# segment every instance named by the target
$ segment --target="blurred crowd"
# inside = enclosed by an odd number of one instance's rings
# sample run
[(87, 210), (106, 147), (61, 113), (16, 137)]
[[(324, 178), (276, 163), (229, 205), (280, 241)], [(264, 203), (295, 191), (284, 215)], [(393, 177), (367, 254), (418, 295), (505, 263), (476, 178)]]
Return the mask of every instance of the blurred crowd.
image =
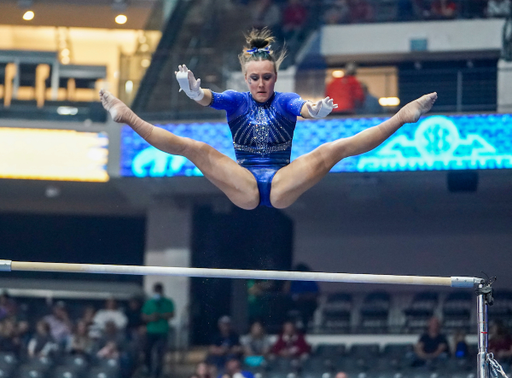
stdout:
[[(286, 361), (288, 366), (296, 372), (310, 360), (317, 358), (313, 348), (307, 341), (307, 337), (293, 322), (288, 320), (283, 323), (281, 332), (275, 337), (268, 335), (263, 324), (259, 321), (253, 321), (248, 334), (240, 337), (232, 325), (231, 318), (225, 314), (218, 321), (218, 332), (211, 342), (206, 360), (197, 365), (195, 373), (189, 378), (254, 378), (253, 372), (262, 367), (270, 369), (274, 366), (278, 366), (282, 361)], [(472, 350), (467, 342), (465, 333), (459, 330), (448, 336), (441, 332), (441, 321), (436, 317), (432, 317), (428, 322), (427, 330), (418, 337), (417, 343), (412, 346), (411, 350), (402, 356), (408, 366), (413, 369), (423, 367), (433, 370), (448, 360), (465, 361), (472, 365), (477, 350)], [(493, 322), (490, 328), (489, 350), (506, 370), (510, 369), (510, 365), (512, 361), (512, 336), (507, 328), (500, 322)], [(347, 378), (351, 373), (339, 371), (336, 376)], [(345, 358), (340, 354), (338, 358)]]
[(164, 296), (163, 286), (159, 283), (154, 285), (152, 296), (148, 299), (134, 297), (129, 300), (125, 308), (120, 308), (115, 298), (106, 299), (103, 308), (97, 309), (92, 306), (84, 306), (80, 317), (74, 319), (70, 316), (66, 302), (60, 301), (54, 303), (49, 314), (45, 315), (33, 324), (28, 320), (29, 314), (21, 310), (14, 299), (4, 292), (0, 297), (0, 353), (10, 353), (19, 361), (27, 361), (44, 358), (57, 362), (68, 355), (81, 356), (87, 361), (92, 364), (101, 360), (115, 360), (122, 377), (130, 377), (138, 369), (145, 375), (156, 377), (160, 375), (163, 357), (168, 345), (169, 321), (174, 315), (174, 303)]
[[(260, 0), (255, 5), (256, 9), (253, 18), (253, 27), (269, 27), (278, 36), (282, 37), (289, 42), (300, 36), (302, 29), (309, 25), (315, 26), (319, 23), (312, 21), (319, 16), (322, 24), (338, 24), (365, 23), (379, 21), (380, 17), (377, 13), (380, 9), (382, 0)], [(403, 21), (465, 18), (505, 17), (510, 14), (511, 0), (396, 0), (393, 2), (385, 1), (391, 11), (388, 21)]]

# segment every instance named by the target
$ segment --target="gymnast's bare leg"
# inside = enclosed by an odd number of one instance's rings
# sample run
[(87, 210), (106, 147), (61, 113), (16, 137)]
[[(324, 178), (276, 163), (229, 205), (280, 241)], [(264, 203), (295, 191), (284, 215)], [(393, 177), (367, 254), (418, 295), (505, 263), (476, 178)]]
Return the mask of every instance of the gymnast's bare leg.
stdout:
[(351, 137), (341, 139), (321, 145), (310, 153), (299, 157), (287, 166), (280, 169), (276, 174), (272, 182), (270, 197), (272, 205), (277, 208), (286, 208), (295, 202), (302, 194), (320, 181), (330, 170), (333, 166), (346, 157), (362, 154), (376, 148), (406, 123), (416, 123), (421, 116), (430, 110), (437, 98), (437, 93), (434, 92), (423, 96), (418, 99), (407, 104), (391, 118), (376, 126), (367, 129)]
[(141, 119), (121, 101), (107, 91), (101, 90), (100, 97), (104, 108), (108, 111), (115, 122), (127, 124), (151, 145), (167, 153), (187, 157), (203, 173), (205, 177), (222, 191), (237, 206), (249, 210), (259, 206), (259, 192), (255, 178), (248, 170), (240, 166), (230, 158), (205, 143), (182, 137), (177, 136), (166, 130), (156, 127)]

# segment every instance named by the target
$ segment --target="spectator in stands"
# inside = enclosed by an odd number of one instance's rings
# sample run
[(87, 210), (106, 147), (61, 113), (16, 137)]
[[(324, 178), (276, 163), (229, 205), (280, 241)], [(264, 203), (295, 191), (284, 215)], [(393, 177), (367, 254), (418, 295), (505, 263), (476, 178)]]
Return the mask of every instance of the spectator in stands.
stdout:
[(287, 320), (283, 325), (283, 329), (276, 342), (272, 347), (271, 352), (273, 355), (284, 358), (307, 358), (311, 351), (311, 346), (306, 341), (304, 337), (296, 328), (293, 322)]
[[(300, 320), (300, 327), (305, 331), (307, 331), (309, 322), (312, 320), (314, 313), (318, 305), (318, 298), (320, 294), (319, 288), (316, 282), (310, 281), (287, 281), (282, 289), (290, 297), (292, 305), (292, 311), (298, 312)], [(311, 268), (306, 264), (300, 263), (295, 266), (294, 270), (298, 271), (307, 272), (311, 271)]]
[(87, 325), (84, 320), (79, 320), (76, 325), (74, 333), (70, 336), (66, 351), (69, 353), (75, 355), (81, 355), (86, 357), (90, 356), (93, 350), (93, 340), (89, 337), (89, 333)]
[(113, 322), (118, 330), (123, 331), (127, 324), (128, 320), (125, 314), (118, 308), (116, 300), (113, 298), (108, 298), (105, 303), (105, 308), (97, 311), (93, 319), (93, 323), (102, 331), (104, 331), (107, 323)]
[[(162, 283), (156, 283), (153, 287), (153, 294), (151, 298), (145, 302), (142, 308), (142, 317), (146, 324), (146, 341), (144, 349), (145, 360), (145, 364), (149, 371), (154, 377), (158, 377), (162, 368), (162, 360), (166, 350), (169, 330), (169, 320), (174, 317), (174, 304), (172, 300), (165, 297)], [(156, 354), (155, 364), (153, 364), (153, 354)]]
[(512, 5), (510, 4), (512, 4), (510, 0), (489, 0), (487, 4), (487, 7), (486, 12), (488, 17), (506, 17), (511, 14), (512, 10), (511, 11)]
[(125, 349), (125, 344), (126, 340), (122, 331), (118, 329), (116, 323), (113, 321), (106, 321), (105, 328), (102, 337), (98, 340), (97, 345), (98, 351), (97, 356), (101, 358), (110, 359), (112, 358), (117, 359), (120, 357), (120, 351)]
[(209, 365), (207, 362), (203, 361), (196, 365), (195, 374), (197, 378), (211, 378), (215, 376), (216, 376), (216, 374), (212, 374), (212, 370), (216, 370), (214, 366), (213, 365)]
[(224, 372), (217, 377), (220, 378), (254, 378), (254, 376), (251, 372), (242, 370), (240, 361), (236, 358), (231, 358), (226, 361)]
[(458, 14), (458, 10), (457, 5), (454, 0), (434, 0), (431, 4), (431, 17), (435, 19), (451, 19), (456, 18)]
[(21, 339), (19, 336), (16, 323), (13, 319), (8, 319), (0, 323), (0, 352), (9, 352), (19, 357), (22, 345)]
[(72, 333), (72, 323), (69, 318), (65, 303), (62, 301), (58, 301), (53, 307), (52, 314), (45, 316), (44, 320), (50, 328), (50, 332), (53, 339), (59, 346), (64, 347), (67, 343), (68, 339)]
[(372, 5), (366, 0), (350, 0), (350, 23), (363, 23), (372, 22), (374, 19), (374, 11)]
[(440, 333), (440, 320), (435, 316), (429, 319), (427, 332), (422, 335), (414, 348), (416, 359), (413, 363), (413, 366), (420, 366), (426, 363), (431, 363), (439, 359), (447, 358), (449, 351), (449, 347), (445, 335)]
[(96, 312), (95, 306), (89, 305), (84, 308), (82, 316), (79, 320), (80, 321), (84, 322), (87, 326), (88, 331), (89, 335), (92, 339), (97, 339), (101, 337), (102, 332), (98, 325), (94, 323), (94, 319)]
[(281, 27), (281, 10), (274, 0), (262, 0), (257, 2), (254, 13), (253, 12), (254, 16), (252, 21), (253, 27), (260, 29), (265, 27), (269, 28), (276, 37), (280, 39), (282, 34)]
[(5, 291), (0, 294), (0, 321), (6, 318), (8, 318), (16, 315), (16, 303), (9, 295), (6, 291)]
[(142, 315), (141, 310), (142, 306), (141, 301), (138, 297), (131, 297), (128, 303), (128, 307), (126, 311), (127, 324), (126, 328), (128, 336), (131, 338), (137, 338), (145, 324)]
[(364, 102), (364, 92), (359, 82), (355, 76), (356, 74), (357, 66), (353, 63), (348, 63), (345, 68), (344, 74), (340, 77), (334, 77), (332, 81), (327, 86), (325, 95), (331, 98), (334, 103), (338, 104), (338, 108), (333, 109), (332, 114), (344, 114), (348, 115), (355, 114), (357, 108)]
[(466, 335), (464, 331), (462, 330), (458, 330), (454, 333), (453, 342), (453, 356), (456, 358), (461, 359), (465, 359), (469, 357), (469, 347), (466, 341)]
[(338, 372), (337, 372), (335, 376), (335, 378), (348, 378), (348, 377), (347, 373), (346, 373), (342, 371)]
[(370, 93), (368, 87), (365, 83), (360, 83), (363, 90), (364, 96), (364, 100), (360, 107), (356, 110), (358, 114), (372, 114), (372, 115), (384, 113), (384, 109), (380, 104), (378, 98)]
[(324, 13), (323, 18), (325, 24), (344, 24), (350, 22), (350, 8), (348, 4), (348, 0), (336, 0), (331, 6), (326, 9)]
[(508, 329), (504, 326), (503, 322), (499, 321), (494, 321), (491, 325), (489, 335), (489, 352), (493, 353), (496, 359), (501, 363), (512, 363), (512, 337)]
[(248, 290), (248, 314), (249, 322), (251, 323), (259, 319), (267, 318), (270, 310), (269, 306), (268, 297), (277, 291), (275, 281), (269, 280), (248, 280), (247, 284)]
[(222, 369), (225, 365), (227, 360), (231, 358), (241, 358), (243, 354), (243, 349), (240, 342), (238, 333), (233, 330), (230, 316), (225, 315), (218, 319), (218, 332), (213, 339), (208, 351), (209, 353), (207, 360), (210, 363), (215, 365), (218, 369)]
[(282, 31), (284, 39), (291, 51), (294, 51), (300, 43), (303, 37), (304, 28), (308, 18), (308, 9), (302, 4), (302, 0), (288, 0), (288, 1), (282, 12)]
[(30, 341), (28, 345), (28, 355), (30, 358), (43, 357), (50, 357), (54, 352), (58, 350), (58, 346), (51, 334), (51, 328), (49, 324), (44, 320), (40, 320), (37, 324), (36, 329), (36, 333)]
[(254, 321), (250, 328), (250, 333), (242, 339), (242, 344), (244, 352), (244, 360), (247, 366), (259, 366), (263, 363), (264, 359), (269, 353), (272, 345), (269, 338), (266, 333), (265, 329), (260, 321)]

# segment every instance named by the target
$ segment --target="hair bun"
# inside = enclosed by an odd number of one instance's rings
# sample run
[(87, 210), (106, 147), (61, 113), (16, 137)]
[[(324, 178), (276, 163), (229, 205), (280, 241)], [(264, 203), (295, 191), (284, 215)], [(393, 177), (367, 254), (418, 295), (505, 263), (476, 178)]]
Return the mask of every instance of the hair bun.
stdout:
[(251, 48), (263, 48), (267, 47), (270, 43), (270, 41), (266, 39), (259, 38), (255, 38), (250, 41), (248, 41)]

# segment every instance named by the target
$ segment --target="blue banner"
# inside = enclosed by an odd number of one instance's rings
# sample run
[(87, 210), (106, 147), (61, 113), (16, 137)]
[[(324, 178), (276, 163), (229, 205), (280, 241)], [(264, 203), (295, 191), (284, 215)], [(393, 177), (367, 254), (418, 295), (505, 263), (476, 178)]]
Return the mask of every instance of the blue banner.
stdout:
[[(422, 118), (417, 124), (406, 124), (380, 146), (365, 154), (344, 159), (333, 168), (330, 172), (363, 172), (437, 170), (494, 169), (512, 168), (512, 114), (493, 114), (489, 115), (475, 114), (474, 115), (432, 116)], [(127, 177), (149, 177), (202, 176), (201, 172), (189, 161), (184, 157), (166, 154), (149, 145), (128, 126), (123, 126), (121, 134), (121, 160), (120, 175)], [(319, 120), (298, 121), (293, 141), (292, 160), (313, 150), (321, 144), (341, 138), (347, 138), (367, 128), (377, 125), (387, 118), (331, 118)], [(230, 132), (226, 122), (212, 123), (171, 124), (157, 125), (178, 135), (207, 143), (233, 159), (235, 158)]]

